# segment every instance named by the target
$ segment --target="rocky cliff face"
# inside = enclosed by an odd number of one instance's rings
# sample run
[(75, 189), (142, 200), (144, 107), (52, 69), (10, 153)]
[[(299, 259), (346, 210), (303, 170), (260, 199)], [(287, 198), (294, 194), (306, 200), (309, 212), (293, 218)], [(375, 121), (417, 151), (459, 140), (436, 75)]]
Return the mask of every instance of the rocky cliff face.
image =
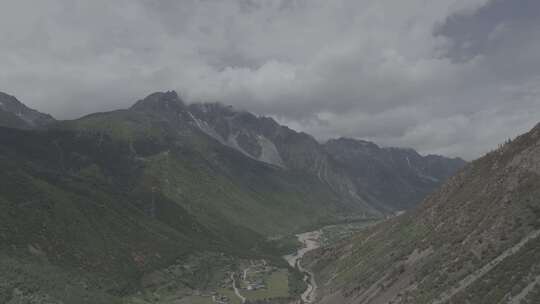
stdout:
[(275, 122), (272, 118), (258, 117), (248, 112), (240, 112), (236, 111), (231, 107), (216, 103), (212, 104), (191, 104), (189, 107), (189, 112), (197, 127), (220, 142), (233, 148), (254, 159), (284, 168), (286, 165), (273, 139), (284, 135), (288, 132)]
[(33, 109), (29, 108), (19, 101), (14, 97), (4, 93), (0, 92), (0, 126), (27, 129), (43, 127), (55, 121), (50, 115), (41, 113)]
[(196, 126), (205, 133), (222, 143), (237, 150), (251, 158), (267, 163), (285, 170), (303, 172), (314, 176), (327, 186), (340, 195), (342, 200), (350, 204), (360, 205), (368, 214), (379, 215), (383, 212), (374, 201), (369, 201), (358, 195), (358, 191), (349, 176), (335, 164), (334, 160), (313, 137), (305, 133), (297, 132), (279, 124), (270, 117), (260, 117), (246, 111), (236, 111), (231, 107), (224, 106), (218, 103), (212, 104), (193, 104), (189, 106), (189, 112)]
[(240, 112), (229, 106), (215, 103), (211, 104), (193, 104), (189, 106), (189, 112), (196, 125), (208, 135), (254, 159), (285, 169), (304, 171), (314, 175), (348, 200), (363, 204), (366, 208), (378, 213), (387, 213), (410, 208), (420, 201), (437, 187), (447, 178), (464, 166), (466, 162), (460, 159), (451, 159), (437, 155), (422, 156), (412, 149), (381, 148), (370, 142), (343, 138), (331, 140), (324, 144), (320, 144), (310, 135), (292, 130), (279, 124), (271, 118), (257, 116), (248, 112)]
[(537, 303), (540, 299), (540, 230), (540, 125), (533, 130), (470, 164), (455, 176), (449, 179), (442, 188), (432, 195), (417, 208), (403, 215), (380, 224), (360, 234), (353, 239), (336, 247), (322, 250), (311, 265), (317, 272), (322, 287), (320, 303)]

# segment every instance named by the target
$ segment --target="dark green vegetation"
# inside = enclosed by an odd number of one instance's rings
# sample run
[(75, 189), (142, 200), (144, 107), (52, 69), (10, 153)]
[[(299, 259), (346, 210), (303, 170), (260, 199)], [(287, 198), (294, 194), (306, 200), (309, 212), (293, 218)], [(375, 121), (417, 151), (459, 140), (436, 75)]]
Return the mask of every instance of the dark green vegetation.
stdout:
[[(168, 265), (173, 260), (196, 251), (207, 250), (225, 252), (237, 256), (261, 255), (272, 254), (272, 248), (265, 243), (265, 233), (282, 232), (302, 223), (293, 218), (301, 216), (301, 211), (286, 218), (285, 205), (281, 217), (272, 215), (263, 204), (265, 200), (257, 200), (252, 196), (264, 194), (264, 189), (250, 191), (222, 176), (209, 173), (215, 168), (189, 151), (158, 152), (144, 159), (131, 153), (129, 143), (115, 140), (104, 134), (58, 130), (40, 132), (0, 129), (0, 160), (2, 192), (0, 196), (0, 238), (1, 250), (18, 259), (27, 255), (73, 271), (82, 270), (98, 277), (103, 282), (94, 287), (99, 290), (106, 285), (107, 293), (122, 294), (135, 290), (139, 286), (138, 278), (145, 272)], [(10, 279), (3, 294), (9, 293), (18, 284), (24, 286), (50, 280), (45, 272), (41, 278), (30, 270), (20, 282)], [(273, 168), (258, 168), (266, 184), (254, 178), (246, 185), (254, 187), (261, 185), (278, 187), (265, 173)], [(165, 156), (171, 166), (163, 167), (163, 171), (156, 171)], [(294, 204), (295, 192), (280, 194)], [(177, 186), (166, 188), (161, 183), (166, 179)], [(274, 192), (269, 198), (278, 203), (277, 197), (280, 193)], [(146, 144), (147, 149), (158, 149), (156, 145)], [(273, 214), (279, 214), (278, 206), (274, 206)], [(181, 160), (186, 156), (191, 158), (191, 162)], [(244, 160), (243, 165), (250, 165), (251, 160)], [(277, 224), (273, 232), (271, 219)], [(21, 260), (20, 265), (29, 265)], [(68, 283), (60, 280), (59, 285)], [(264, 225), (257, 226), (257, 220)], [(26, 290), (32, 293), (40, 290)]]
[[(23, 290), (32, 286), (42, 286), (39, 282), (57, 280), (53, 285), (75, 284), (88, 286), (89, 290), (119, 294), (133, 290), (138, 286), (137, 278), (144, 272), (167, 264), (175, 258), (203, 248), (230, 248), (223, 239), (229, 234), (235, 233), (233, 228), (222, 236), (218, 236), (202, 225), (177, 204), (158, 193), (152, 194), (149, 190), (133, 187), (142, 168), (124, 157), (127, 148), (105, 139), (97, 148), (95, 136), (78, 135), (63, 131), (50, 131), (40, 134), (33, 132), (0, 129), (0, 160), (2, 192), (0, 196), (0, 249), (25, 268), (20, 275), (20, 281), (8, 279), (2, 294), (11, 293), (11, 288), (20, 285), (23, 291), (31, 293), (41, 291), (37, 289)], [(74, 280), (71, 275), (59, 276), (56, 271), (43, 272), (22, 261), (28, 259), (60, 268), (64, 271), (89, 274)], [(153, 201), (157, 206), (150, 217), (146, 204)], [(255, 233), (243, 232), (247, 240), (257, 241)], [(53, 295), (65, 301), (64, 295)], [(100, 283), (92, 284), (93, 277)], [(16, 265), (13, 272), (19, 272)]]
[(311, 256), (313, 269), (317, 272), (319, 282), (329, 282), (322, 290), (321, 303), (450, 303), (539, 303), (540, 286), (534, 283), (540, 280), (540, 169), (540, 126), (469, 165), (417, 208), (401, 216), (386, 221), (358, 234), (351, 241), (325, 249)]

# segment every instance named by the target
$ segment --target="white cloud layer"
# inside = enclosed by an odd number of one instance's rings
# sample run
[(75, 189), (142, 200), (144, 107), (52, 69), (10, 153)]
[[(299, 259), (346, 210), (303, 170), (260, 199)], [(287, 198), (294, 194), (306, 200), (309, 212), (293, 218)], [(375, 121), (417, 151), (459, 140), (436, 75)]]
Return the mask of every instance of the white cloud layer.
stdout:
[(16, 95), (27, 104), (61, 118), (71, 118), (91, 112), (125, 107), (144, 95), (157, 90), (177, 89), (188, 101), (219, 101), (262, 114), (271, 115), (294, 127), (311, 133), (320, 139), (341, 136), (369, 139), (381, 144), (413, 147), (424, 153), (438, 153), (471, 159), (533, 126), (540, 117), (540, 24), (529, 12), (540, 10), (537, 0), (524, 0), (519, 3), (511, 0), (357, 0), (283, 0), (279, 1), (235, 0), (119, 0), (115, 1), (103, 0), (0, 0), (0, 90)]

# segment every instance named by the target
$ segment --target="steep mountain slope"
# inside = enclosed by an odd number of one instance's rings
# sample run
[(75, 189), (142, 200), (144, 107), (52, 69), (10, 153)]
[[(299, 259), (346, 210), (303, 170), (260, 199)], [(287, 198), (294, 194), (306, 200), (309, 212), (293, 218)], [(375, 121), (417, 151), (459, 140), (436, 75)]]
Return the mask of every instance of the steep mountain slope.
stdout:
[(539, 303), (540, 299), (540, 177), (540, 124), (533, 130), (469, 165), (414, 210), (373, 227), (357, 236), (352, 240), (334, 248), (327, 248), (312, 257), (311, 267), (316, 270), (320, 287), (320, 303)]
[[(204, 159), (197, 151), (167, 142), (159, 142), (159, 137), (145, 137), (147, 133), (133, 133), (133, 141), (122, 140), (91, 128), (72, 129), (72, 124), (90, 123), (86, 120), (65, 123), (48, 130), (30, 131), (0, 128), (0, 228), (0, 303), (17, 303), (27, 301), (39, 303), (120, 303), (120, 297), (136, 292), (150, 272), (173, 265), (182, 268), (192, 255), (208, 252), (246, 258), (277, 257), (281, 254), (266, 240), (268, 235), (311, 224), (324, 212), (330, 212), (323, 206), (312, 212), (301, 190), (309, 187), (302, 182), (296, 182), (272, 173), (272, 169), (233, 151), (206, 151), (216, 154)], [(201, 273), (183, 278), (179, 289), (196, 289), (201, 276), (210, 274)], [(114, 112), (114, 122), (125, 123), (115, 116), (121, 114), (133, 119), (145, 119), (137, 112)], [(333, 194), (313, 191), (323, 199)], [(241, 171), (249, 182), (240, 179), (237, 170)], [(98, 114), (94, 122), (105, 123)], [(230, 163), (243, 167), (235, 168)]]
[(279, 124), (270, 117), (258, 117), (251, 113), (243, 111), (237, 111), (230, 107), (225, 106), (218, 103), (212, 104), (190, 104), (189, 112), (198, 128), (223, 144), (241, 152), (249, 157), (281, 168), (290, 171), (314, 176), (340, 196), (342, 201), (354, 205), (360, 206), (369, 213), (380, 215), (382, 210), (378, 205), (364, 199), (358, 193), (349, 177), (335, 166), (334, 161), (324, 150), (322, 146), (310, 135), (297, 132)]
[(55, 121), (50, 115), (41, 113), (35, 110), (29, 108), (19, 101), (14, 97), (4, 93), (0, 92), (0, 126), (27, 129), (43, 127)]
[[(143, 273), (170, 263), (175, 259), (197, 250), (209, 249), (234, 250), (223, 239), (227, 234), (215, 235), (174, 202), (157, 193), (151, 193), (148, 188), (134, 188), (137, 178), (142, 174), (141, 162), (128, 156), (128, 146), (94, 135), (60, 131), (21, 131), (13, 129), (0, 128), (0, 176), (2, 188), (0, 195), (0, 295), (0, 302), (7, 303), (12, 299), (42, 300), (46, 303), (115, 303), (113, 296), (134, 290), (139, 284), (138, 279)], [(239, 230), (247, 240), (256, 241), (258, 236), (253, 232)], [(154, 203), (156, 207), (151, 213), (143, 206)], [(238, 243), (239, 248), (249, 249)]]
[(347, 139), (331, 140), (322, 146), (308, 134), (300, 133), (280, 125), (271, 118), (265, 117), (258, 117), (248, 112), (237, 111), (232, 108), (216, 103), (211, 104), (189, 104), (189, 112), (198, 127), (212, 137), (252, 158), (287, 169), (305, 172), (316, 176), (342, 196), (343, 200), (352, 201), (363, 205), (363, 209), (384, 213), (410, 208), (420, 201), (466, 163), (460, 159), (450, 159), (439, 156), (421, 156), (413, 150), (399, 149), (381, 149), (372, 143)]
[(451, 159), (435, 155), (422, 156), (412, 149), (390, 148), (381, 148), (371, 142), (345, 138), (331, 139), (323, 145), (326, 151), (337, 160), (342, 169), (351, 177), (358, 191), (366, 197), (370, 197), (394, 210), (407, 209), (413, 207), (435, 189), (443, 182), (464, 166), (466, 162), (459, 158)]
[[(78, 120), (55, 123), (44, 130), (22, 130), (0, 127), (0, 239), (0, 303), (15, 303), (30, 301), (49, 303), (119, 303), (120, 297), (132, 293), (140, 287), (147, 273), (189, 260), (189, 256), (203, 252), (214, 252), (236, 257), (278, 257), (281, 253), (267, 240), (268, 236), (287, 233), (328, 220), (336, 219), (339, 213), (357, 213), (362, 210), (340, 202), (340, 198), (317, 178), (286, 171), (252, 159), (216, 141), (201, 131), (185, 118), (184, 106), (174, 92), (154, 94), (140, 101), (131, 109), (91, 115)], [(181, 279), (179, 288), (197, 289), (198, 275)]]
[(211, 223), (221, 219), (266, 235), (282, 234), (315, 224), (319, 221), (326, 221), (338, 218), (340, 214), (359, 214), (375, 215), (361, 205), (344, 199), (330, 187), (315, 176), (299, 171), (288, 170), (253, 159), (221, 143), (200, 130), (186, 106), (174, 92), (152, 94), (136, 103), (131, 109), (90, 115), (81, 119), (60, 124), (56, 127), (84, 133), (94, 133), (108, 136), (130, 147), (130, 154), (145, 161), (144, 173), (140, 182), (149, 184), (155, 189), (181, 205), (204, 222)]

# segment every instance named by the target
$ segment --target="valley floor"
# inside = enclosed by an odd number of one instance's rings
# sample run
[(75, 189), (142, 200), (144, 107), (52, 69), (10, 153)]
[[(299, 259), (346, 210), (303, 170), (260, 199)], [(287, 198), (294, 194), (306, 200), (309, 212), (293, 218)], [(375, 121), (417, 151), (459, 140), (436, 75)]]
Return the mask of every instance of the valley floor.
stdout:
[(303, 267), (301, 261), (305, 254), (318, 248), (321, 246), (321, 240), (322, 230), (317, 230), (296, 235), (300, 243), (303, 244), (303, 247), (299, 249), (296, 253), (289, 255), (284, 256), (284, 259), (288, 262), (291, 267), (297, 267), (298, 270), (304, 274), (304, 281), (307, 285), (306, 290), (302, 293), (301, 298), (303, 302), (308, 303), (313, 303), (316, 297), (317, 285), (314, 274), (308, 270)]
[(282, 257), (286, 263), (279, 263), (265, 259), (239, 259), (216, 253), (205, 253), (189, 257), (165, 269), (150, 274), (143, 278), (144, 292), (124, 299), (124, 304), (148, 304), (152, 303), (163, 304), (173, 303), (188, 304), (212, 304), (277, 303), (315, 303), (317, 296), (317, 282), (314, 273), (305, 267), (301, 259), (308, 253), (321, 247), (333, 244), (370, 225), (373, 221), (361, 222), (325, 226), (320, 229), (295, 235), (294, 238), (300, 246), (295, 252)]

